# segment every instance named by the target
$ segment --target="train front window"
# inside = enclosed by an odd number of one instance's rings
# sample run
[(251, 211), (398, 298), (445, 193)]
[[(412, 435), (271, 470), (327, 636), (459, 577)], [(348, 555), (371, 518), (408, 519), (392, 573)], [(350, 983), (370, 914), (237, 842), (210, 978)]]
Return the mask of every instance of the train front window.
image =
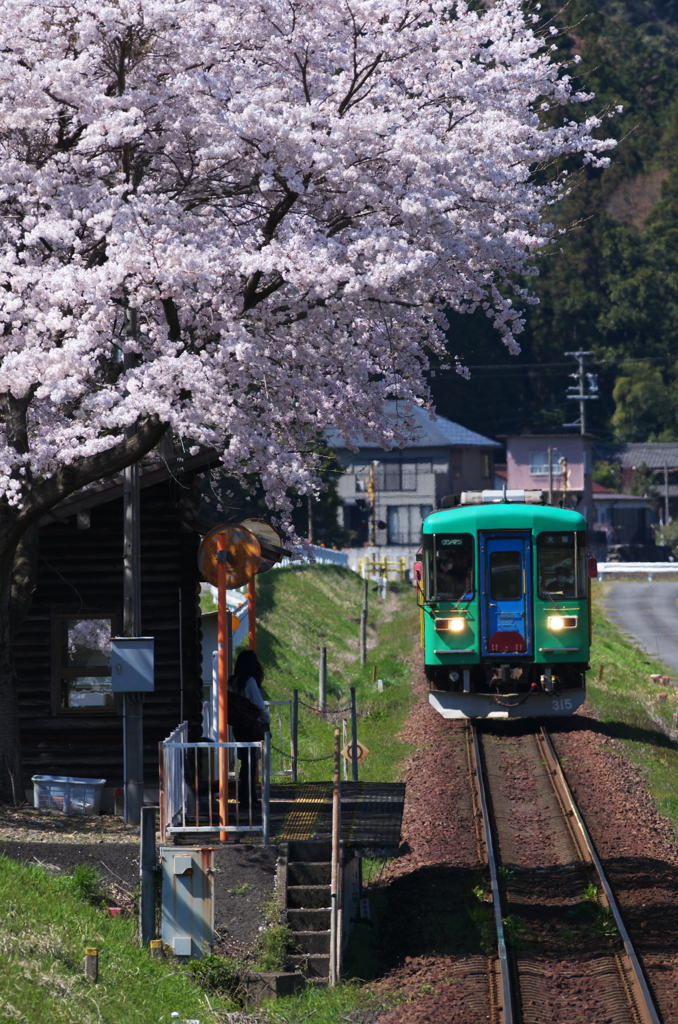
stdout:
[(473, 595), (473, 581), (474, 561), (473, 556), (474, 542), (471, 534), (438, 534), (433, 537), (433, 546), (431, 568), (428, 581), (429, 600), (459, 601), (463, 598), (471, 599)]
[(522, 596), (522, 559), (520, 551), (493, 551), (490, 555), (490, 591), (492, 599), (496, 601), (512, 601), (519, 600)]
[(540, 533), (537, 539), (538, 559), (538, 581), (540, 597), (583, 598), (587, 597), (587, 586), (586, 557), (587, 553), (586, 536), (583, 532), (557, 532)]

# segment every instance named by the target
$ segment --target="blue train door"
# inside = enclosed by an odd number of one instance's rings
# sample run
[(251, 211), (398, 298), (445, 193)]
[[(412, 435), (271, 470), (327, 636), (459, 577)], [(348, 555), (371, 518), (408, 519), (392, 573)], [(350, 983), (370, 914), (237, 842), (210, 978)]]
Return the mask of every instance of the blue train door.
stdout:
[(517, 532), (510, 535), (491, 533), (480, 534), (480, 558), (482, 649), (483, 655), (531, 655), (533, 640), (531, 586), (531, 540), (529, 532)]

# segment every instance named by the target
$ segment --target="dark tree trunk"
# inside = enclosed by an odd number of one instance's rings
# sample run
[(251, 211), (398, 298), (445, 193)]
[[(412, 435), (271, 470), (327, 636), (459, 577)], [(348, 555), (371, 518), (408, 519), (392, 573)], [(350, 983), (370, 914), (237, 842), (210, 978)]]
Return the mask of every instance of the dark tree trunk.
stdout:
[(22, 803), (25, 799), (22, 782), (17, 681), (12, 648), (12, 573), (13, 561), (11, 548), (2, 543), (3, 539), (0, 532), (0, 618), (0, 799), (16, 804)]
[[(11, 643), (29, 608), (35, 583), (38, 548), (38, 525), (41, 518), (68, 495), (93, 482), (116, 474), (148, 453), (159, 441), (167, 428), (157, 417), (151, 416), (141, 421), (136, 434), (105, 452), (79, 460), (59, 470), (51, 477), (27, 483), (21, 509), (0, 503), (0, 801), (16, 804), (24, 802), (20, 745), (18, 689)], [(5, 422), (8, 423), (7, 400), (5, 400)]]

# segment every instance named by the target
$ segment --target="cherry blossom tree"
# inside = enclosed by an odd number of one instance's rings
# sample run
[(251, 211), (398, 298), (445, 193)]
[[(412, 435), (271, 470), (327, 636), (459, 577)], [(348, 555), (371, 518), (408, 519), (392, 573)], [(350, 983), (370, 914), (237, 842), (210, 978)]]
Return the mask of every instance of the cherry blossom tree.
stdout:
[[(20, 767), (16, 684), (10, 642), (28, 604), (38, 520), (67, 495), (148, 455), (168, 428), (191, 446), (215, 446), (229, 475), (257, 474), (284, 520), (291, 488), (303, 493), (318, 486), (312, 440), (332, 427), (351, 443), (360, 434), (392, 447), (408, 437), (407, 404), (427, 404), (427, 355), (445, 356), (443, 310), (485, 309), (512, 352), (522, 320), (514, 302), (530, 300), (514, 283), (551, 235), (541, 211), (565, 189), (564, 179), (537, 185), (534, 170), (573, 152), (598, 163), (607, 144), (593, 139), (597, 118), (546, 127), (543, 115), (553, 107), (583, 100), (517, 0), (500, 0), (480, 13), (451, 0), (0, 0), (0, 419), (0, 796), (18, 795)], [(397, 425), (384, 418), (384, 399), (401, 398), (404, 416)]]

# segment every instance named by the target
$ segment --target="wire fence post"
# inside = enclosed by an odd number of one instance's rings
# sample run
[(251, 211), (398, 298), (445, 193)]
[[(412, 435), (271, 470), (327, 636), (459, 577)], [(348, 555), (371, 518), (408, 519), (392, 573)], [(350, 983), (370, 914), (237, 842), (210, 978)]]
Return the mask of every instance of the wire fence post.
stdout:
[(357, 711), (355, 687), (351, 687), (351, 715), (352, 737), (351, 757), (352, 769), (352, 782), (358, 782), (358, 750), (357, 727)]
[(292, 765), (292, 780), (295, 784), (298, 779), (298, 711), (299, 707), (298, 694), (298, 689), (293, 690), (293, 700), (291, 712), (292, 721), (291, 722), (291, 743)]
[(319, 708), (320, 712), (324, 713), (326, 709), (326, 696), (327, 674), (327, 650), (324, 645), (320, 650), (319, 671)]
[(368, 594), (369, 580), (366, 575), (364, 582), (364, 586), (363, 603), (360, 622), (360, 655), (361, 665), (365, 666), (367, 655), (367, 629), (368, 607)]

